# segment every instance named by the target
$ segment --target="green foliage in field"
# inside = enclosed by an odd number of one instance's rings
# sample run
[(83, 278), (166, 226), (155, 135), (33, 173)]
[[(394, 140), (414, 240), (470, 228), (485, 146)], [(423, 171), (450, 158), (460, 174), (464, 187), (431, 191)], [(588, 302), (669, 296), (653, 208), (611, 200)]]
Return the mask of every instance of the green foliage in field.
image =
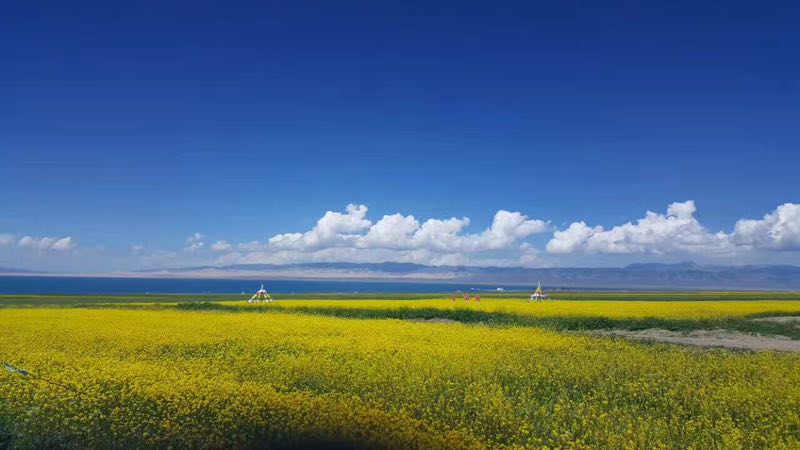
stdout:
[[(446, 320), (469, 324), (496, 326), (538, 327), (559, 331), (583, 331), (605, 329), (641, 330), (654, 328), (686, 332), (694, 330), (722, 329), (771, 335), (780, 335), (800, 339), (800, 327), (795, 323), (758, 322), (750, 319), (765, 316), (783, 316), (800, 315), (800, 302), (755, 302), (746, 304), (744, 309), (725, 303), (703, 303), (694, 311), (685, 308), (693, 303), (680, 303), (684, 309), (677, 314), (658, 314), (674, 305), (665, 302), (653, 310), (650, 305), (639, 301), (636, 305), (627, 303), (622, 306), (637, 306), (648, 309), (651, 314), (634, 315), (614, 313), (617, 302), (602, 302), (603, 306), (608, 308), (608, 314), (603, 314), (595, 308), (588, 312), (581, 309), (584, 304), (568, 303), (571, 314), (561, 309), (555, 315), (551, 309), (555, 303), (535, 304), (519, 303), (517, 308), (493, 308), (489, 301), (484, 301), (481, 305), (451, 306), (447, 302), (427, 303), (416, 305), (400, 305), (365, 301), (353, 302), (341, 301), (333, 303), (305, 302), (252, 305), (240, 303), (196, 302), (177, 303), (174, 308), (186, 311), (209, 311), (243, 313), (281, 313), (286, 312), (353, 319)], [(716, 310), (714, 314), (699, 314), (710, 311)]]
[[(88, 304), (151, 303), (206, 302), (227, 302), (248, 300), (249, 295), (233, 294), (138, 294), (136, 295), (0, 295), (0, 306), (71, 306)], [(690, 291), (676, 292), (588, 292), (566, 291), (551, 294), (555, 299), (563, 301), (745, 301), (768, 300), (787, 300), (800, 301), (800, 292), (694, 292)], [(343, 293), (339, 294), (276, 294), (272, 296), (277, 300), (289, 300), (293, 301), (312, 300), (417, 300), (448, 299), (449, 294), (418, 294), (414, 293), (364, 294)], [(507, 300), (527, 300), (526, 294), (519, 292), (490, 292), (480, 292), (482, 299)]]

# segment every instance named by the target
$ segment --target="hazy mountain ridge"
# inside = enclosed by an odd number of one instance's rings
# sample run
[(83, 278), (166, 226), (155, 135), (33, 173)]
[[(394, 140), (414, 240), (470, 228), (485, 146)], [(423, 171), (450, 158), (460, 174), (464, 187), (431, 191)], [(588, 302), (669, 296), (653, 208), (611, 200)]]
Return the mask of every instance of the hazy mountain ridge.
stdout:
[(0, 274), (16, 274), (33, 273), (37, 273), (34, 271), (16, 268), (4, 267), (0, 267)]
[(551, 287), (599, 288), (708, 289), (800, 289), (800, 267), (780, 265), (770, 266), (704, 266), (689, 262), (673, 264), (651, 263), (640, 263), (617, 268), (582, 268), (576, 267), (558, 268), (488, 267), (464, 266), (430, 266), (412, 263), (300, 263), (280, 265), (268, 264), (241, 264), (221, 266), (204, 266), (141, 271), (135, 273), (139, 276), (177, 277), (288, 278), (429, 280), (458, 281), (481, 283), (532, 285), (539, 281)]

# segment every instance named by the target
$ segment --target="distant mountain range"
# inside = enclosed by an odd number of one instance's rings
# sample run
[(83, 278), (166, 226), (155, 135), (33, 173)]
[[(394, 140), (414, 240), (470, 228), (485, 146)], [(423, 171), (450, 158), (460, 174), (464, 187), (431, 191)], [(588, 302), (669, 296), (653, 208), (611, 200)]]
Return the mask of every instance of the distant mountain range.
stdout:
[(657, 289), (721, 289), (725, 290), (746, 289), (800, 289), (800, 266), (704, 266), (689, 262), (673, 264), (646, 263), (617, 268), (541, 268), (450, 266), (432, 266), (410, 263), (388, 263), (304, 263), (280, 265), (266, 264), (241, 264), (222, 266), (205, 266), (152, 270), (136, 272), (136, 276), (199, 278), (274, 278), (359, 279), (453, 281), (530, 286), (539, 281), (552, 288)]
[(17, 274), (32, 273), (36, 273), (33, 271), (23, 269), (13, 268), (4, 267), (0, 267), (0, 274)]
[(449, 266), (432, 266), (410, 263), (304, 263), (277, 265), (273, 264), (242, 264), (219, 266), (201, 266), (147, 270), (127, 272), (80, 274), (48, 273), (9, 268), (0, 268), (0, 275), (133, 277), (141, 278), (252, 279), (260, 280), (279, 279), (341, 279), (356, 280), (457, 282), (512, 286), (534, 286), (539, 280), (550, 289), (564, 288), (702, 290), (800, 290), (800, 267), (784, 265), (705, 266), (690, 262), (671, 264), (652, 263), (634, 264), (617, 268), (582, 268), (578, 267), (550, 268)]

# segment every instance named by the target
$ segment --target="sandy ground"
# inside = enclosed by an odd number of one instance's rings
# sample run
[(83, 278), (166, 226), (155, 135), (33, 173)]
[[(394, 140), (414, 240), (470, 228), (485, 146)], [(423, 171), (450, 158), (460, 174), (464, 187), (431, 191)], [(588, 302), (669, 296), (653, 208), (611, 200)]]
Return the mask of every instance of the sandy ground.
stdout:
[(785, 336), (763, 336), (727, 330), (696, 330), (689, 333), (676, 332), (660, 329), (649, 329), (640, 331), (618, 330), (603, 330), (591, 333), (596, 335), (625, 337), (631, 339), (662, 342), (707, 347), (716, 347), (752, 350), (757, 351), (770, 350), (794, 352), (800, 352), (800, 340), (794, 340)]

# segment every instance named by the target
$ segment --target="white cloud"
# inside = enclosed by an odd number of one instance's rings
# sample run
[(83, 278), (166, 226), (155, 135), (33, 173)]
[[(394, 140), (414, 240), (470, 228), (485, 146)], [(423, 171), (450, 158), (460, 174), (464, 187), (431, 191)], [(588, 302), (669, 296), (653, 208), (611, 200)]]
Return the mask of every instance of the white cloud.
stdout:
[(54, 250), (64, 251), (69, 250), (74, 247), (73, 246), (72, 240), (70, 236), (56, 240), (50, 247), (53, 251)]
[(38, 238), (30, 236), (24, 236), (18, 241), (17, 245), (21, 248), (40, 250), (46, 250), (65, 251), (70, 250), (75, 247), (75, 245), (70, 237), (58, 238), (44, 237)]
[(483, 249), (502, 249), (506, 248), (519, 240), (526, 238), (531, 235), (540, 233), (547, 230), (547, 223), (541, 220), (530, 220), (525, 216), (518, 212), (512, 212), (501, 210), (496, 213), (491, 227), (481, 234), (476, 244), (479, 247)]
[(240, 243), (237, 246), (238, 249), (245, 252), (255, 252), (264, 251), (268, 249), (269, 245), (268, 243), (264, 243), (257, 241), (252, 241), (248, 242)]
[(669, 205), (667, 209), (667, 217), (675, 217), (681, 219), (689, 220), (693, 218), (693, 216), (696, 211), (696, 207), (693, 200), (689, 200), (684, 202), (675, 202)]
[(501, 210), (496, 213), (491, 226), (481, 233), (471, 234), (464, 231), (471, 224), (468, 218), (429, 219), (421, 223), (415, 216), (398, 213), (384, 216), (374, 223), (367, 218), (368, 207), (351, 204), (342, 212), (327, 211), (310, 231), (277, 234), (264, 243), (256, 241), (237, 244), (237, 250), (220, 259), (224, 263), (239, 262), (265, 262), (280, 263), (310, 261), (349, 261), (356, 262), (401, 261), (434, 264), (462, 264), (469, 261), (468, 254), (501, 250), (517, 251), (515, 245), (531, 235), (547, 231), (547, 222), (531, 219), (521, 213)]
[(693, 216), (696, 209), (693, 200), (673, 203), (667, 208), (667, 214), (661, 214), (649, 211), (635, 223), (629, 222), (606, 230), (601, 226), (589, 227), (583, 222), (572, 223), (565, 231), (556, 231), (546, 246), (549, 253), (571, 253), (575, 252), (628, 254), (633, 253), (648, 253), (661, 254), (675, 252), (704, 252), (725, 250), (729, 249), (729, 237), (723, 233), (711, 233)]
[(736, 223), (733, 235), (733, 240), (737, 245), (776, 250), (800, 250), (800, 204), (787, 203), (777, 207), (773, 212), (766, 214), (761, 220), (743, 219)]
[(193, 235), (189, 236), (186, 240), (186, 242), (190, 244), (203, 241), (205, 237), (204, 235), (196, 231)]
[(509, 248), (514, 243), (531, 235), (545, 231), (548, 224), (539, 220), (531, 220), (520, 213), (501, 210), (495, 214), (491, 227), (479, 234), (462, 234), (463, 230), (471, 224), (469, 218), (429, 219), (422, 224), (413, 216), (405, 216), (399, 213), (385, 216), (373, 225), (366, 217), (367, 207), (362, 205), (348, 205), (346, 214), (328, 211), (311, 231), (304, 233), (289, 233), (275, 236), (269, 240), (269, 245), (279, 248), (304, 250), (303, 249), (338, 246), (365, 249), (393, 249), (397, 250), (422, 249), (434, 252), (474, 252)]
[(192, 242), (186, 249), (193, 252), (201, 249), (205, 246), (205, 242)]
[(599, 226), (593, 228), (586, 225), (582, 220), (581, 222), (573, 222), (566, 230), (562, 231), (558, 230), (554, 232), (553, 238), (547, 244), (547, 251), (553, 253), (571, 253), (585, 249), (587, 241), (593, 236), (603, 232), (603, 227)]
[(462, 230), (470, 224), (470, 219), (465, 217), (460, 219), (456, 218), (444, 219), (430, 219), (424, 222), (415, 232), (410, 240), (411, 246), (415, 248), (423, 248), (435, 252), (450, 252), (462, 250), (463, 241)]
[[(18, 246), (24, 248), (41, 248), (42, 244), (40, 239), (36, 239), (30, 236), (24, 236), (18, 241)], [(46, 238), (49, 240), (44, 243), (46, 244), (50, 242), (49, 238)]]
[[(800, 251), (800, 205), (786, 203), (760, 219), (741, 219), (731, 231), (711, 232), (695, 216), (697, 209), (693, 200), (669, 204), (664, 212), (646, 212), (640, 219), (606, 228), (579, 220), (560, 230), (555, 230), (543, 249), (532, 236), (549, 231), (549, 222), (528, 217), (519, 212), (498, 210), (487, 228), (471, 232), (472, 221), (466, 217), (434, 218), (423, 219), (400, 213), (388, 214), (373, 222), (368, 216), (368, 207), (352, 203), (342, 211), (326, 211), (310, 230), (277, 234), (265, 241), (235, 242), (220, 240), (208, 245), (200, 232), (187, 238), (188, 247), (177, 256), (168, 254), (154, 255), (153, 261), (196, 262), (226, 264), (236, 263), (369, 262), (395, 261), (437, 265), (555, 266), (568, 265), (614, 265), (645, 260), (672, 261), (688, 258), (702, 262), (729, 263), (795, 261), (797, 256), (791, 251)], [(31, 247), (54, 247), (56, 240), (28, 240)], [(207, 247), (217, 254), (201, 251)]]
[(205, 247), (205, 243), (203, 241), (205, 237), (204, 235), (198, 232), (196, 232), (185, 240), (189, 245), (184, 249), (190, 252), (195, 252)]
[(425, 249), (436, 252), (476, 252), (508, 249), (515, 243), (532, 235), (546, 231), (547, 223), (540, 220), (532, 220), (518, 212), (509, 212), (501, 209), (495, 214), (491, 227), (478, 234), (462, 234), (463, 230), (470, 225), (470, 218), (430, 219), (420, 225), (413, 216), (405, 217), (399, 214), (387, 216), (371, 227), (368, 234), (358, 240), (361, 248), (396, 248)]
[(142, 245), (134, 245), (131, 247), (131, 251), (136, 254), (139, 254), (144, 251), (144, 246)]
[(0, 246), (5, 246), (14, 244), (15, 241), (15, 237), (11, 234), (0, 233)]
[(525, 266), (540, 265), (541, 261), (538, 249), (529, 243), (525, 242), (520, 247), (521, 254), (518, 262)]
[(398, 213), (391, 215), (386, 215), (380, 220), (370, 227), (369, 231), (363, 236), (359, 238), (356, 244), (359, 248), (381, 248), (398, 249), (409, 248), (408, 243), (416, 230), (420, 227), (419, 222), (411, 215), (407, 216)]
[(370, 227), (371, 223), (366, 217), (367, 206), (350, 204), (346, 208), (346, 213), (327, 211), (312, 230), (304, 233), (291, 233), (279, 234), (269, 239), (269, 244), (276, 248), (281, 248), (302, 250), (327, 247), (346, 244), (358, 237), (357, 233), (361, 232)]
[(640, 253), (662, 254), (673, 253), (692, 253), (702, 255), (746, 255), (747, 251), (800, 250), (800, 205), (789, 203), (780, 206), (772, 212), (757, 220), (743, 219), (737, 222), (732, 233), (719, 232), (713, 233), (706, 229), (694, 216), (696, 209), (694, 202), (690, 200), (669, 205), (666, 214), (649, 212), (635, 223), (629, 222), (607, 230), (600, 226), (590, 227), (584, 222), (574, 222), (565, 230), (557, 230), (547, 245), (547, 251), (554, 254), (585, 253), (629, 254)]
[(220, 240), (211, 245), (211, 249), (216, 252), (220, 252), (220, 253), (232, 251), (233, 249), (233, 245), (228, 242), (224, 240)]

